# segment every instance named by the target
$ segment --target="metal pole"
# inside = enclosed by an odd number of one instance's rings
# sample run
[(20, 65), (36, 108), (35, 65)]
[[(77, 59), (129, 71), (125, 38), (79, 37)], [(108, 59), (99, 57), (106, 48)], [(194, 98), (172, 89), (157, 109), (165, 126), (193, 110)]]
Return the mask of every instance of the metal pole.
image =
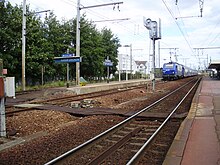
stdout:
[(158, 41), (158, 61), (159, 65), (158, 65), (160, 69), (160, 41)]
[[(109, 66), (107, 66), (107, 83), (109, 83)], [(109, 56), (107, 56), (107, 60), (109, 60)]]
[(208, 60), (208, 53), (207, 56), (207, 69), (209, 65)]
[(26, 87), (25, 80), (25, 52), (26, 36), (26, 0), (23, 0), (23, 7), (22, 22), (22, 90), (25, 91), (25, 85)]
[(128, 81), (128, 55), (125, 56), (127, 56), (126, 59), (126, 81)]
[(121, 72), (119, 68), (119, 83), (121, 80)]
[[(80, 58), (80, 11), (81, 9), (85, 9), (99, 7), (103, 6), (114, 5), (119, 4), (117, 5), (124, 3), (122, 2), (116, 2), (105, 4), (90, 6), (88, 6), (80, 7), (80, 0), (77, 0), (77, 20), (76, 35), (76, 56), (79, 56)], [(80, 83), (80, 62), (76, 62), (76, 85), (78, 86)]]
[[(80, 57), (80, 0), (78, 0), (77, 3), (77, 20), (76, 35), (76, 56)], [(80, 80), (80, 62), (76, 62), (76, 84), (77, 86), (81, 83), (79, 82)]]
[(44, 66), (42, 65), (41, 69), (42, 75), (41, 79), (42, 83), (41, 83), (43, 87), (44, 83)]
[(132, 75), (132, 44), (130, 44), (130, 80), (132, 77), (131, 78)]
[(120, 54), (118, 55), (119, 59), (119, 83), (121, 80), (121, 58)]
[(3, 97), (1, 98), (0, 99), (1, 99), (0, 104), (0, 116), (1, 114), (0, 119), (1, 124), (0, 131), (0, 136), (2, 137), (6, 137), (6, 129), (5, 114), (5, 107), (4, 103), (5, 105), (4, 101), (4, 97)]
[(153, 38), (153, 56), (152, 65), (153, 69), (152, 67), (153, 80), (152, 78), (153, 91), (155, 91), (155, 38)]
[[(69, 63), (67, 63), (67, 88), (69, 88)], [(69, 54), (69, 49), (67, 49), (67, 54)]]

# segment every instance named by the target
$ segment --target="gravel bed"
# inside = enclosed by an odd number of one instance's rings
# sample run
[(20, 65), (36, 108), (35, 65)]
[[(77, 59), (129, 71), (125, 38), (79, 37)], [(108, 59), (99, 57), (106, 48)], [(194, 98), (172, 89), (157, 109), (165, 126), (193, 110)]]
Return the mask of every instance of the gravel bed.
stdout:
[(44, 111), (43, 109), (42, 111), (38, 110), (34, 110), (30, 111), (26, 111), (21, 113), (16, 113), (15, 115), (7, 117), (6, 123), (8, 132), (12, 132), (16, 131), (16, 137), (21, 137), (36, 133), (36, 132), (43, 131), (52, 131), (57, 127), (60, 125), (73, 121), (77, 120), (79, 118), (70, 115), (66, 113), (50, 110)]
[(1, 164), (9, 165), (16, 164), (25, 164), (25, 165), (29, 164), (33, 165), (34, 164), (43, 164), (53, 158), (58, 156), (64, 152), (69, 150), (74, 147), (80, 144), (94, 136), (109, 128), (122, 120), (124, 118), (113, 116), (90, 116), (92, 117), (78, 118), (79, 119), (68, 123), (60, 127), (53, 127), (57, 129), (55, 129), (49, 134), (35, 139), (8, 149), (6, 149), (0, 152), (0, 156)]

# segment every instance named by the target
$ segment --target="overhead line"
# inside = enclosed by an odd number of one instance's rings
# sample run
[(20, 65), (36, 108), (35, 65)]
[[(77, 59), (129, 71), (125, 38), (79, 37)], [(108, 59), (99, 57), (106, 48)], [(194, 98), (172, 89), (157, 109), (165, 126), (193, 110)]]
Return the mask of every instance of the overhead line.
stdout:
[(199, 48), (192, 48), (195, 49), (220, 49), (220, 47), (201, 47)]
[[(95, 15), (101, 18), (105, 19), (109, 19), (109, 18), (101, 14), (90, 9), (86, 9), (87, 11), (93, 14), (95, 13)], [(119, 22), (117, 25), (118, 26), (120, 26), (127, 31), (132, 34), (133, 30), (128, 28), (128, 27), (125, 26), (120, 24)], [(144, 39), (147, 39), (143, 36), (139, 35), (135, 36), (137, 37), (141, 38), (140, 37)], [(132, 39), (134, 38), (129, 35), (128, 37)]]
[(162, 0), (165, 6), (171, 15), (179, 29), (182, 34), (184, 38), (187, 43), (187, 44), (191, 50), (193, 54), (193, 50), (192, 47), (191, 47), (189, 42), (186, 38), (185, 35), (179, 25), (174, 16), (172, 12), (169, 8), (164, 0)]
[[(104, 16), (104, 15), (97, 12), (91, 9), (85, 9), (86, 11), (92, 14), (97, 16), (98, 17), (102, 19), (109, 19), (108, 17)], [(131, 34), (133, 34), (133, 29), (128, 28), (127, 26), (123, 25), (120, 23), (118, 23), (115, 25), (112, 23), (113, 26), (116, 26), (120, 28), (125, 30)], [(144, 36), (140, 34), (134, 36), (133, 35), (129, 35), (128, 38), (130, 38), (130, 40), (134, 40), (134, 38), (138, 38), (142, 39), (147, 40), (147, 37)], [(70, 5), (74, 5), (67, 2), (66, 1), (72, 2), (74, 3), (73, 1), (69, 0), (60, 0)], [(131, 22), (133, 25), (132, 21), (128, 21)], [(99, 2), (97, 0), (95, 1)], [(114, 3), (113, 0), (112, 2)]]
[(112, 5), (116, 5), (123, 4), (123, 2), (115, 2), (113, 3), (103, 4), (97, 5), (87, 6), (83, 7), (85, 6), (81, 7), (79, 8), (81, 9), (85, 9), (98, 7)]
[(93, 21), (94, 22), (106, 22), (119, 21), (129, 20), (131, 18), (123, 18), (121, 19), (113, 19), (105, 20)]
[[(104, 14), (101, 14), (92, 10), (92, 9), (85, 9), (88, 11), (89, 10), (90, 12), (90, 13), (94, 14), (95, 12), (95, 15), (103, 19), (111, 19), (105, 16), (102, 15)], [(127, 31), (131, 34), (133, 33), (133, 29), (131, 29), (125, 26), (120, 23), (119, 23), (116, 25), (113, 26), (118, 26), (119, 28), (119, 26)], [(144, 36), (139, 34), (134, 36), (145, 40), (147, 38)], [(129, 36), (129, 38), (134, 39), (134, 37)], [(130, 19), (129, 22), (132, 22), (130, 23), (134, 24)], [(98, 1), (97, 0), (95, 1), (100, 2), (102, 1)], [(110, 0), (113, 2), (115, 1)], [(102, 2), (104, 2), (103, 0)]]
[[(185, 25), (183, 19), (181, 17), (181, 21), (185, 30), (185, 34), (186, 33), (188, 40), (189, 38), (188, 33), (187, 33)], [(179, 8), (177, 3), (176, 7), (177, 5), (177, 10), (178, 10), (180, 17), (181, 15)]]
[[(86, 11), (92, 14), (97, 16), (98, 17), (102, 19), (109, 19), (109, 18), (99, 13), (87, 8), (86, 10), (85, 8)], [(127, 31), (131, 34), (133, 34), (133, 30), (128, 28), (128, 27), (125, 26), (120, 24), (119, 22), (117, 25), (113, 25), (113, 26), (117, 26), (121, 28), (126, 30)], [(137, 38), (143, 39), (145, 40), (148, 38), (142, 35), (139, 34), (134, 36), (129, 35), (128, 38), (132, 39), (133, 41), (134, 37)], [(73, 6), (77, 7), (75, 5), (71, 4), (72, 2), (73, 3), (77, 4), (76, 3), (70, 0), (60, 0), (67, 4)], [(98, 1), (97, 0), (95, 1), (100, 2), (102, 1)], [(111, 0), (114, 4), (115, 2)], [(132, 21), (128, 21), (131, 22), (133, 25)], [(103, 0), (102, 2), (104, 2)], [(70, 2), (71, 2), (70, 4), (69, 2)]]

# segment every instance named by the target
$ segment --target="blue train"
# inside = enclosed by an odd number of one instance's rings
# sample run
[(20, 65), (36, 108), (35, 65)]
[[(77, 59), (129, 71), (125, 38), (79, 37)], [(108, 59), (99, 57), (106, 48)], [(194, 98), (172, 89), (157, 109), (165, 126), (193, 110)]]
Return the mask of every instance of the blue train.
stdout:
[(195, 70), (190, 68), (176, 62), (170, 62), (168, 63), (164, 63), (162, 70), (163, 79), (166, 80), (171, 80), (178, 79), (186, 77), (193, 76), (197, 75), (199, 73)]

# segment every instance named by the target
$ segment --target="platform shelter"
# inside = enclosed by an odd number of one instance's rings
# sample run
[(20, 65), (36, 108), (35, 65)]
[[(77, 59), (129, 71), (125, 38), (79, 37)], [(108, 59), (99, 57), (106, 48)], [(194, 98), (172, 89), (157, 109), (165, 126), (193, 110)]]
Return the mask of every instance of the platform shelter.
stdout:
[(210, 63), (208, 69), (215, 69), (217, 73), (216, 72), (216, 76), (219, 80), (220, 78), (220, 60), (215, 60), (211, 62)]

